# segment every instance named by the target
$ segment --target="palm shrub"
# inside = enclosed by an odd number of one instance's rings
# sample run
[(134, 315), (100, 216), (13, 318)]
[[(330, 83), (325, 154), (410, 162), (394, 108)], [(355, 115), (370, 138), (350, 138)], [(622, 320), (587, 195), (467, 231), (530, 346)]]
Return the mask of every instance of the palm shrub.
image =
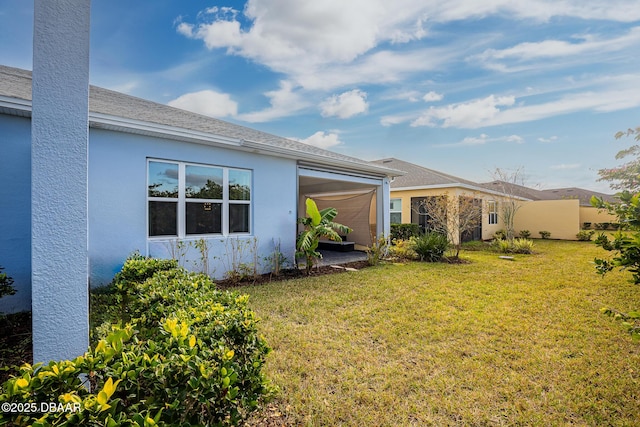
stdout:
[(415, 245), (413, 249), (422, 261), (433, 262), (441, 261), (444, 257), (445, 252), (449, 249), (450, 244), (446, 235), (435, 232), (428, 232), (421, 236), (416, 238), (415, 239)]
[(491, 247), (498, 252), (503, 253), (510, 253), (511, 251), (512, 246), (511, 242), (505, 239), (501, 238), (495, 238), (491, 243)]
[(323, 256), (317, 250), (319, 243), (319, 238), (324, 237), (339, 242), (342, 240), (339, 234), (348, 234), (353, 230), (347, 226), (332, 221), (338, 214), (336, 209), (331, 207), (319, 210), (315, 202), (311, 199), (307, 198), (305, 203), (307, 217), (299, 218), (297, 222), (304, 226), (304, 230), (298, 236), (296, 244), (296, 257), (304, 257), (306, 262), (306, 273), (310, 274), (312, 268), (316, 261)]
[(533, 241), (525, 238), (515, 238), (512, 243), (512, 252), (520, 254), (530, 254), (533, 252), (533, 248), (534, 244)]

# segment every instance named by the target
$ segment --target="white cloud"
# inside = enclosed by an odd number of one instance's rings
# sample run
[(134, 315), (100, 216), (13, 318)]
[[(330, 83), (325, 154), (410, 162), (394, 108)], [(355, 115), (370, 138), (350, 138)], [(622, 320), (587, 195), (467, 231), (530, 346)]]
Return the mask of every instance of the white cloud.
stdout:
[(412, 102), (418, 102), (421, 98), (421, 92), (413, 90), (405, 91), (397, 92), (381, 96), (381, 99), (386, 100), (400, 100)]
[(444, 97), (444, 95), (437, 93), (433, 91), (430, 91), (422, 97), (423, 101), (428, 102), (434, 102), (442, 100)]
[(485, 145), (488, 143), (510, 143), (521, 144), (525, 142), (524, 138), (518, 135), (512, 135), (497, 137), (491, 137), (487, 134), (483, 133), (478, 136), (472, 136), (466, 137), (462, 140), (456, 143), (446, 144), (437, 144), (432, 146), (437, 147), (449, 147), (472, 146), (476, 146)]
[(491, 95), (485, 98), (472, 101), (465, 103), (453, 104), (442, 107), (432, 107), (427, 110), (419, 117), (411, 122), (411, 126), (432, 126), (470, 128), (482, 127), (486, 122), (496, 117), (501, 111), (499, 107), (507, 107), (512, 106), (515, 102), (515, 98), (511, 96), (498, 97)]
[(554, 142), (559, 138), (556, 136), (552, 136), (547, 138), (541, 137), (537, 139), (537, 140), (542, 143), (550, 143)]
[(237, 102), (233, 101), (228, 94), (221, 93), (210, 90), (204, 90), (185, 94), (173, 100), (168, 102), (168, 105), (201, 114), (213, 117), (217, 117), (236, 116), (238, 107)]
[[(591, 35), (574, 36), (575, 41), (571, 42), (562, 40), (546, 40), (539, 42), (525, 42), (506, 49), (487, 49), (482, 53), (469, 58), (472, 62), (480, 62), (485, 68), (501, 71), (519, 71), (527, 67), (539, 69), (542, 65), (550, 65), (549, 59), (559, 59), (566, 63), (569, 57), (575, 57), (575, 61), (594, 62), (592, 55), (599, 55), (611, 52), (627, 50), (640, 47), (640, 27), (634, 27), (627, 33), (617, 37), (607, 38)], [(540, 64), (539, 60), (546, 60), (548, 64)], [(526, 66), (530, 61), (536, 61)]]
[(281, 81), (279, 90), (269, 91), (263, 94), (270, 99), (270, 106), (264, 110), (241, 114), (237, 118), (249, 122), (264, 122), (288, 116), (301, 110), (309, 106), (311, 104), (303, 98), (296, 90), (293, 84), (289, 81)]
[(331, 117), (335, 116), (344, 119), (349, 118), (355, 115), (366, 112), (368, 109), (368, 104), (366, 101), (367, 94), (357, 89), (343, 93), (339, 95), (334, 95), (326, 99), (320, 104), (322, 117)]
[(553, 165), (549, 166), (550, 169), (555, 170), (568, 170), (579, 169), (581, 166), (581, 164), (559, 164), (557, 165)]
[(327, 149), (342, 144), (342, 141), (340, 141), (338, 133), (334, 132), (326, 133), (322, 131), (318, 131), (309, 137), (305, 139), (295, 139), (301, 142), (320, 148)]
[(438, 107), (431, 107), (424, 111), (384, 116), (380, 122), (383, 126), (389, 126), (409, 122), (412, 127), (424, 126), (435, 127), (478, 128), (508, 124), (529, 122), (576, 112), (611, 112), (640, 107), (640, 91), (628, 89), (640, 86), (640, 75), (620, 75), (602, 78), (580, 86), (581, 91), (559, 95), (555, 93), (545, 93), (545, 100), (533, 103), (528, 99), (529, 104), (524, 102), (525, 96), (517, 104), (515, 96), (501, 96), (491, 95), (487, 97)]

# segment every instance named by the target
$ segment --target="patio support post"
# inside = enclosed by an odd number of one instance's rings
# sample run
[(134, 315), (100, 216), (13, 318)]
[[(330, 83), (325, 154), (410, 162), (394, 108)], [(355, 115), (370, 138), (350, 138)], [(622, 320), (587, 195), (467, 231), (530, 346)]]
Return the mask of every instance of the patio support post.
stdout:
[(89, 56), (90, 0), (34, 0), (32, 119), (31, 138), (31, 204), (32, 240), (31, 245), (32, 273), (33, 356), (35, 362), (73, 358), (85, 352), (88, 347), (88, 139)]
[(382, 183), (376, 190), (376, 224), (376, 239), (382, 235), (387, 237), (390, 233), (390, 185), (389, 178), (385, 177)]

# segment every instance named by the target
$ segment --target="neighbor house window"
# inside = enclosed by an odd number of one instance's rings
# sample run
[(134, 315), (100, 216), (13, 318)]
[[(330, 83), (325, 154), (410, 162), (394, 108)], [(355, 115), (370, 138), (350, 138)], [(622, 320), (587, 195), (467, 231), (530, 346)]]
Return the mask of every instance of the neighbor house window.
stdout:
[(395, 199), (391, 199), (390, 202), (390, 222), (393, 223), (398, 223), (398, 224), (402, 222), (402, 201), (399, 197)]
[(149, 160), (148, 165), (148, 217), (149, 225), (148, 232), (150, 237), (169, 236), (182, 237), (194, 235), (250, 233), (251, 195), (252, 174), (250, 170), (177, 162)]
[(496, 201), (489, 201), (488, 204), (488, 224), (493, 225), (498, 224), (498, 220), (497, 203)]

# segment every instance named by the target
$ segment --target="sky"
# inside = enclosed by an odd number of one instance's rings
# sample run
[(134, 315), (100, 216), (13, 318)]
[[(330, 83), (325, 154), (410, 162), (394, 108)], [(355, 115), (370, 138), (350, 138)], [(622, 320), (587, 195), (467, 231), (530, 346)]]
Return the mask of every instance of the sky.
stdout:
[[(496, 169), (520, 171), (525, 185), (540, 189), (576, 187), (611, 193), (607, 182), (597, 182), (599, 169), (620, 165), (614, 154), (632, 143), (630, 139), (615, 140), (614, 133), (640, 124), (640, 9), (636, 0), (356, 0), (190, 0), (92, 0), (90, 80), (92, 84), (207, 115), (367, 160), (394, 157), (476, 182), (492, 181)], [(0, 65), (32, 69), (33, 1), (0, 0)]]

